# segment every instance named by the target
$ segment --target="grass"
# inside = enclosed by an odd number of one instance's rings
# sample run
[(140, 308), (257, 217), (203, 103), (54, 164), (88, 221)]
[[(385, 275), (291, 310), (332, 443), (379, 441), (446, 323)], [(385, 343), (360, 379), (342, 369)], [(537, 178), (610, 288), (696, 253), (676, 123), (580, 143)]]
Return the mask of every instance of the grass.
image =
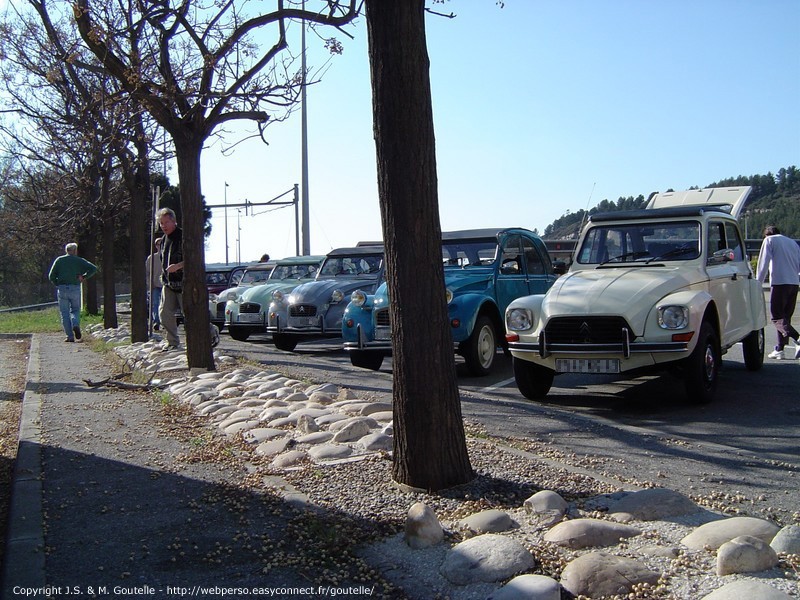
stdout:
[[(54, 307), (36, 311), (18, 312), (0, 314), (0, 333), (22, 334), (35, 333), (54, 333), (63, 332), (60, 321), (60, 316), (58, 308)], [(81, 316), (81, 328), (97, 323), (102, 323), (103, 315), (89, 315), (82, 311)]]

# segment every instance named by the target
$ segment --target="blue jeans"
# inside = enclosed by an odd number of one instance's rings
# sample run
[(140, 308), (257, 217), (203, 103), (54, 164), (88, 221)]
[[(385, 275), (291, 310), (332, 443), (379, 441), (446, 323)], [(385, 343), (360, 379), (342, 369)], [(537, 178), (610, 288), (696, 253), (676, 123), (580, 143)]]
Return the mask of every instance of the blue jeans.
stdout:
[(57, 285), (57, 296), (62, 325), (66, 334), (68, 339), (74, 339), (73, 328), (79, 327), (80, 323), (81, 297), (81, 284)]
[(153, 286), (152, 291), (152, 296), (150, 299), (150, 309), (152, 320), (153, 325), (160, 325), (159, 313), (161, 297), (162, 288)]

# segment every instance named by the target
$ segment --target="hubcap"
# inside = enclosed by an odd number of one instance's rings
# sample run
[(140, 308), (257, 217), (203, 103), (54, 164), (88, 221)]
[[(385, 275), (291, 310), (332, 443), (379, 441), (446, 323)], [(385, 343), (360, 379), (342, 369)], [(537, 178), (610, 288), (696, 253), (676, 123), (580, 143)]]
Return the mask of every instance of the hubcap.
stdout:
[(496, 349), (496, 345), (493, 332), (491, 326), (486, 326), (481, 329), (477, 345), (478, 357), (482, 367), (487, 368), (492, 365)]
[(716, 363), (714, 350), (712, 344), (707, 344), (704, 359), (704, 364), (705, 378), (708, 383), (712, 382), (714, 378), (715, 365)]

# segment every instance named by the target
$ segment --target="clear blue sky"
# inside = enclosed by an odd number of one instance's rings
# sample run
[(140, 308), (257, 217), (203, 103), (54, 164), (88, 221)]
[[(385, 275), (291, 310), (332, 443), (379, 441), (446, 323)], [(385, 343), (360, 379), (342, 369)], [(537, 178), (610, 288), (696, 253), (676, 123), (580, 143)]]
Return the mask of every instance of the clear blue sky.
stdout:
[[(497, 226), (521, 226), (541, 231), (556, 218), (608, 199), (704, 185), (730, 176), (771, 173), (800, 161), (800, 0), (674, 0), (667, 2), (632, 0), (507, 0), (501, 10), (493, 0), (452, 0), (438, 9), (456, 12), (455, 20), (428, 16), (427, 25), (436, 136), (441, 228), (447, 230)], [(308, 94), (311, 249), (313, 254), (382, 237), (377, 192), (365, 22), (351, 30), (355, 40), (343, 38), (345, 49)], [(301, 181), (300, 112), (268, 129), (269, 146), (253, 141), (240, 145), (230, 157), (223, 157), (218, 144), (204, 151), (202, 189), (209, 204), (227, 202), (262, 202), (275, 198)], [(294, 208), (268, 211), (260, 206), (253, 217), (228, 209), (228, 260), (256, 260), (266, 251), (274, 258), (295, 254)], [(214, 210), (213, 232), (206, 249), (206, 262), (225, 262), (224, 210)], [(314, 36), (309, 36), (309, 68), (320, 67), (328, 58)]]

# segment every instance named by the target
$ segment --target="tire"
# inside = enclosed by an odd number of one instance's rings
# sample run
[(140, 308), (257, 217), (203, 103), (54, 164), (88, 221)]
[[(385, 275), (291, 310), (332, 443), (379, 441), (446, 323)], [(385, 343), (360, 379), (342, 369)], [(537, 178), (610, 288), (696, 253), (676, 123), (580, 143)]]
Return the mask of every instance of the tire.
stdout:
[(763, 364), (765, 347), (765, 341), (764, 328), (752, 331), (742, 342), (745, 367), (750, 371), (756, 371), (760, 370)]
[(353, 350), (349, 352), (351, 364), (356, 367), (367, 369), (375, 371), (379, 370), (383, 362), (383, 355), (378, 352), (372, 352), (357, 350)]
[(296, 338), (288, 334), (273, 334), (273, 342), (276, 347), (280, 350), (290, 352), (294, 350), (298, 342)]
[(717, 334), (713, 327), (705, 320), (701, 326), (696, 347), (692, 353), (686, 360), (684, 375), (684, 381), (686, 394), (689, 401), (696, 404), (707, 404), (713, 400), (717, 387), (721, 356)]
[(512, 360), (514, 376), (518, 388), (525, 397), (531, 400), (539, 400), (545, 398), (549, 392), (555, 375), (554, 371), (540, 365), (514, 357)]
[(235, 340), (240, 341), (247, 341), (250, 335), (250, 331), (240, 329), (236, 327), (229, 326), (229, 333), (231, 337)]
[(498, 336), (491, 319), (485, 315), (481, 315), (477, 319), (473, 330), (469, 338), (464, 344), (462, 352), (468, 371), (475, 376), (484, 376), (490, 373), (493, 365), (498, 344)]

